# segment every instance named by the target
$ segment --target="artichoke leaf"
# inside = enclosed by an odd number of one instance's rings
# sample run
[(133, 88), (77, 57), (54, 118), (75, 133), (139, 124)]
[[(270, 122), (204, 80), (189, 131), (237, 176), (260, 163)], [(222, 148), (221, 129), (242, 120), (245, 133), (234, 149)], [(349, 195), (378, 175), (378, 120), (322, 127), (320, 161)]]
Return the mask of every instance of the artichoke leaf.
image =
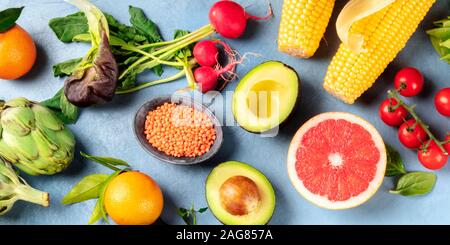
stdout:
[(382, 10), (396, 1), (397, 0), (350, 0), (345, 6), (340, 13), (336, 22), (336, 26), (338, 35), (340, 39), (347, 48), (356, 53), (366, 52), (367, 50), (364, 49), (364, 36), (360, 34), (350, 34), (351, 27), (354, 23)]
[(37, 122), (38, 122), (43, 126), (56, 131), (63, 130), (64, 126), (63, 122), (50, 110), (48, 108), (44, 107), (39, 104), (33, 104), (31, 108), (34, 113), (35, 118)]
[(6, 145), (4, 141), (0, 140), (0, 156), (6, 160), (12, 163), (16, 163), (18, 160), (18, 158), (14, 152), (10, 147)]
[(54, 145), (45, 138), (40, 130), (34, 130), (30, 135), (33, 139), (37, 148), (39, 153), (39, 157), (49, 157), (53, 155), (53, 153), (58, 149), (55, 149)]
[(24, 136), (28, 135), (35, 126), (34, 114), (30, 107), (17, 107), (13, 108), (11, 107), (4, 110), (1, 115), (1, 121), (2, 127), (4, 131), (17, 136)]
[(30, 104), (30, 101), (25, 98), (21, 97), (10, 100), (4, 104), (6, 105), (4, 106), (9, 107), (25, 107)]
[(30, 135), (19, 137), (16, 135), (10, 134), (10, 133), (6, 131), (4, 132), (3, 133), (3, 137), (2, 141), (11, 149), (14, 150), (15, 154), (21, 158), (20, 155), (29, 160), (34, 160), (38, 158), (39, 157), (39, 153), (34, 140)]
[(75, 139), (73, 134), (66, 128), (56, 133), (59, 140), (59, 145), (64, 147), (65, 148), (70, 149), (67, 151), (72, 152), (75, 145)]

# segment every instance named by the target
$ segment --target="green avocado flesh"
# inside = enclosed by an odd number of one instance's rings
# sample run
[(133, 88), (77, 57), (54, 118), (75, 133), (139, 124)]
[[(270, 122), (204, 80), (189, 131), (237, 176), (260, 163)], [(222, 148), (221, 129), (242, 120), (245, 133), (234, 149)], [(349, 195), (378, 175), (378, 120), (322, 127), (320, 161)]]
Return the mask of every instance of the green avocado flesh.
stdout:
[(272, 216), (275, 208), (275, 192), (269, 180), (258, 170), (247, 164), (235, 161), (230, 161), (221, 164), (214, 168), (206, 180), (206, 196), (209, 207), (211, 211), (219, 221), (226, 225), (264, 225), (268, 223)]
[(242, 78), (237, 87), (233, 96), (232, 107), (234, 116), (237, 122), (241, 127), (250, 132), (259, 133), (265, 132), (279, 126), (282, 122), (286, 120), (293, 110), (299, 97), (300, 81), (296, 72), (290, 67), (278, 61), (270, 61), (260, 64), (254, 68)]

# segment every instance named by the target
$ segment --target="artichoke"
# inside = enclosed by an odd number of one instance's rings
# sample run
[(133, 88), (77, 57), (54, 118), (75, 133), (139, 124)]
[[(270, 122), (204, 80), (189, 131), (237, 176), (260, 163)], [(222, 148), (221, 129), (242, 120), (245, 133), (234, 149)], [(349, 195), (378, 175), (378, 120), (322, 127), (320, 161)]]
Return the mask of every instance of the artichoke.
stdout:
[(45, 192), (40, 191), (28, 185), (23, 179), (18, 176), (9, 163), (7, 163), (0, 159), (0, 216), (6, 214), (12, 207), (16, 201), (21, 200), (41, 205), (47, 207), (49, 204), (49, 194)]
[(31, 175), (49, 175), (57, 173), (63, 170), (73, 161), (75, 141), (73, 134), (55, 114), (50, 109), (35, 102), (30, 101), (24, 98), (17, 98), (5, 103), (0, 100), (0, 157), (27, 173)]

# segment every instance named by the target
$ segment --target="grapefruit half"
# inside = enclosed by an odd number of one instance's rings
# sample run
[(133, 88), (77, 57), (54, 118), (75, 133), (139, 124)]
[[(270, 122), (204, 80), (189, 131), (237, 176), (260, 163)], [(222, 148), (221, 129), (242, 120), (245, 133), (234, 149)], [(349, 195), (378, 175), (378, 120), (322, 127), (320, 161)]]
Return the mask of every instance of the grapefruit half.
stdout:
[(375, 127), (360, 117), (348, 113), (330, 112), (316, 116), (305, 123), (296, 133), (290, 145), (287, 162), (288, 174), (293, 185), (301, 195), (314, 204), (327, 209), (346, 209), (358, 206), (366, 201), (375, 194), (383, 181), (387, 162), (386, 149), (382, 138)]

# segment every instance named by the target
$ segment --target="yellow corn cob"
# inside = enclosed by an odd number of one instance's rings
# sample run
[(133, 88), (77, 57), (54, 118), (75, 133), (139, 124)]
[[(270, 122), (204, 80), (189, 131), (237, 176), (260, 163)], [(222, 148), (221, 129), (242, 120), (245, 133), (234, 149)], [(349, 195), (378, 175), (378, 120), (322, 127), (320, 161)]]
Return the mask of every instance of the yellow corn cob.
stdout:
[(314, 55), (326, 30), (335, 2), (335, 0), (284, 0), (280, 25), (278, 43), (279, 50), (293, 56), (304, 58), (308, 58)]
[(364, 38), (364, 51), (358, 54), (352, 52), (342, 43), (330, 65), (324, 81), (324, 88), (330, 93), (347, 103), (351, 104), (375, 83), (376, 79), (381, 75), (388, 65), (404, 47), (409, 39), (415, 31), (422, 20), (435, 1), (436, 0), (397, 0), (392, 4), (378, 12), (354, 23), (350, 31), (351, 34), (362, 34)]

